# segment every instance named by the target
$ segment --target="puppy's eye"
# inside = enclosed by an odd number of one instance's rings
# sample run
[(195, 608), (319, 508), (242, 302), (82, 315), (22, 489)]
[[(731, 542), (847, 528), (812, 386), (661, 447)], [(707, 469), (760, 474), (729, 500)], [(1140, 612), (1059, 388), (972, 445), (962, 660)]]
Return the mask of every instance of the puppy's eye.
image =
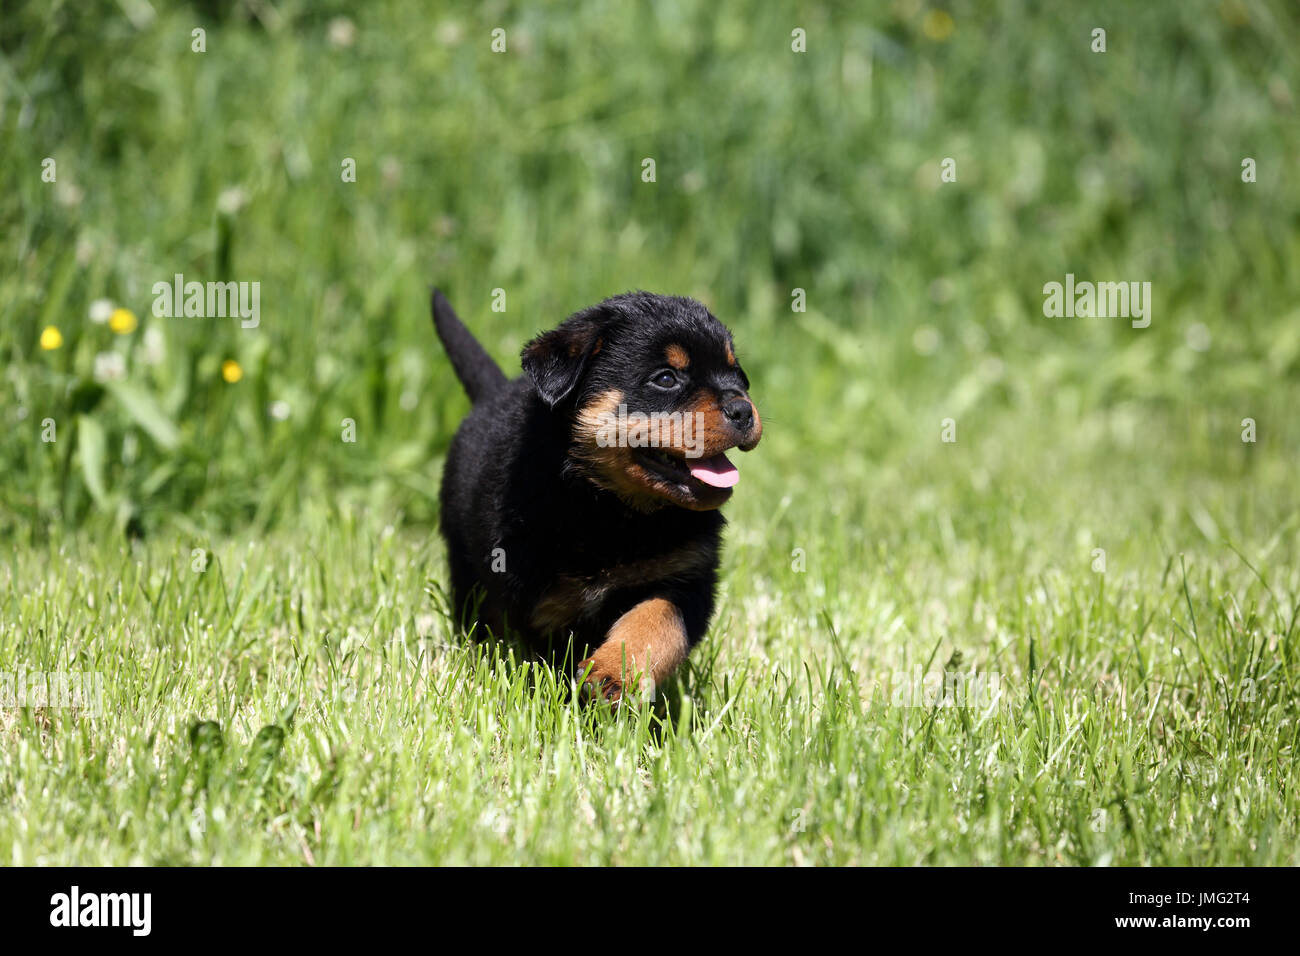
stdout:
[(661, 388), (668, 389), (675, 387), (678, 383), (676, 374), (668, 370), (664, 370), (657, 373), (652, 377), (651, 382), (656, 386)]

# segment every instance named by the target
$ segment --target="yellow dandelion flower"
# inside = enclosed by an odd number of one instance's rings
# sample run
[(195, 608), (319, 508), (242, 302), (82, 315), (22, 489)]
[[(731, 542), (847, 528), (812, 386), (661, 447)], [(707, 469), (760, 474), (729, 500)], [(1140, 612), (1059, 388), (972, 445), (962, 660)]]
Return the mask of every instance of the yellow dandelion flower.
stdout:
[(118, 334), (128, 334), (137, 328), (137, 319), (133, 312), (125, 308), (118, 308), (113, 311), (109, 321), (109, 326), (112, 331)]
[(954, 31), (955, 25), (953, 18), (946, 10), (931, 10), (925, 15), (922, 25), (922, 29), (926, 37), (937, 42), (945, 42)]
[(63, 343), (63, 337), (59, 329), (54, 326), (48, 326), (42, 330), (39, 340), (39, 344), (41, 349), (46, 351), (55, 350), (61, 347)]
[(243, 371), (239, 363), (231, 359), (224, 361), (221, 367), (221, 373), (223, 378), (227, 383), (234, 384), (241, 380), (243, 376)]

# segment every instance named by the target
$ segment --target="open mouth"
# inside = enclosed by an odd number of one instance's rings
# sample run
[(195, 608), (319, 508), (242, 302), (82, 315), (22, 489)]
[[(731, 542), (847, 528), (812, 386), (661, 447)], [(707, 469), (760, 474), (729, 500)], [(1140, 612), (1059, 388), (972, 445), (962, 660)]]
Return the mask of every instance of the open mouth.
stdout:
[(669, 449), (655, 448), (636, 449), (638, 462), (658, 476), (676, 484), (689, 485), (692, 480), (712, 488), (729, 490), (739, 482), (739, 472), (735, 465), (723, 454), (694, 459), (686, 459), (673, 454)]

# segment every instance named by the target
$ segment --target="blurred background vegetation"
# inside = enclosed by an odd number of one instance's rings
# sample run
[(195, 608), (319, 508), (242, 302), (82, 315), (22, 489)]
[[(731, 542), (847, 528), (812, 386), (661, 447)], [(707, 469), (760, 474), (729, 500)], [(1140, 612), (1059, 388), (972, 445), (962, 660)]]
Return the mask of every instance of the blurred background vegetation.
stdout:
[[(1300, 7), (1292, 0), (759, 2), (755, 0), (487, 3), (103, 0), (0, 2), (0, 673), (74, 670), (105, 676), (104, 718), (0, 712), (0, 855), (13, 862), (864, 862), (1295, 863), (1300, 537), (1295, 474), (1300, 435)], [(698, 296), (732, 327), (766, 425), (762, 445), (740, 458), (714, 627), (664, 704), (685, 731), (649, 734), (649, 715), (592, 732), (595, 711), (568, 707), (555, 678), (503, 660), (497, 648), (462, 644), (436, 615), (443, 546), (434, 531), (441, 459), (467, 406), (426, 314), (434, 283), (512, 374), (526, 338), (607, 295), (634, 288)], [(1007, 700), (990, 715), (863, 703), (875, 687), (940, 668), (1002, 677)], [(1042, 288), (1071, 272), (1082, 281), (1150, 281), (1151, 327), (1116, 318), (1045, 318)], [(261, 283), (259, 328), (228, 318), (155, 318), (152, 286), (174, 277)], [(231, 742), (208, 787), (207, 727)], [(280, 769), (252, 779), (270, 732)]]
[[(1294, 476), (1300, 362), (1299, 9), (1285, 0), (1042, 5), (1028, 0), (785, 4), (737, 2), (471, 4), (49, 0), (6, 4), (0, 30), (0, 316), (0, 536), (33, 543), (67, 527), (194, 536), (293, 523), (309, 506), (421, 525), (435, 521), (438, 461), (467, 405), (428, 325), (427, 290), (436, 282), (512, 374), (524, 339), (601, 297), (635, 287), (698, 296), (732, 327), (769, 427), (732, 513), (790, 523), (791, 536), (835, 540), (860, 555), (876, 532), (928, 514), (948, 538), (1026, 522), (1031, 536), (1082, 510), (1135, 536), (1180, 528), (1233, 538), (1295, 527)], [(1150, 280), (1155, 302), (1148, 330), (1118, 319), (1045, 319), (1042, 286), (1070, 272), (1081, 280)], [(261, 327), (245, 331), (234, 319), (153, 317), (151, 286), (179, 272), (188, 279), (261, 282)], [(958, 422), (958, 444), (939, 442), (940, 420)], [(1239, 440), (1244, 417), (1258, 422), (1258, 445)], [(942, 158), (956, 159), (957, 183), (940, 183)], [(92, 321), (97, 300), (130, 312)], [(1093, 28), (1107, 29), (1107, 53), (1091, 52)], [(1257, 183), (1242, 183), (1242, 158), (1258, 162)], [(807, 53), (791, 52), (792, 29), (807, 30)], [(643, 158), (657, 161), (657, 183), (641, 182)], [(57, 160), (57, 183), (41, 181), (44, 158)], [(490, 311), (494, 288), (506, 290), (507, 312)], [(807, 312), (791, 312), (793, 289), (806, 290)], [(343, 419), (356, 421), (356, 444), (341, 441)], [(205, 29), (206, 53), (192, 52), (193, 29)], [(506, 53), (490, 49), (496, 27), (506, 30)], [(56, 422), (57, 442), (40, 441), (45, 419)], [(344, 159), (356, 160), (356, 183), (341, 178)]]

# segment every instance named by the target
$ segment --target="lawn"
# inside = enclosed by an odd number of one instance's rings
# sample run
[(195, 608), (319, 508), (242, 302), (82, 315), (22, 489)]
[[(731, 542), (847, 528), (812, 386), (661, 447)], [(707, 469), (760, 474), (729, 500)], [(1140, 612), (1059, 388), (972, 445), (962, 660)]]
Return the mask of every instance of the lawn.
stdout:
[[(10, 3), (0, 29), (0, 692), (0, 864), (1299, 864), (1300, 328), (1300, 12), (1283, 0), (1091, 5), (1053, 12), (1025, 2), (518, 4), (146, 3)], [(443, 455), (468, 405), (430, 328), (426, 294), (435, 282), (511, 375), (525, 339), (605, 296), (633, 288), (697, 296), (731, 327), (765, 424), (763, 443), (738, 463), (715, 623), (685, 670), (653, 699), (618, 709), (573, 700), (567, 679), (506, 643), (472, 641), (450, 626), (436, 496)], [(260, 319), (156, 316), (154, 284), (187, 281), (260, 282)], [(1078, 281), (1151, 283), (1150, 320), (1045, 315), (1044, 285)], [(60, 675), (91, 691), (72, 708), (9, 691), (38, 674)]]

